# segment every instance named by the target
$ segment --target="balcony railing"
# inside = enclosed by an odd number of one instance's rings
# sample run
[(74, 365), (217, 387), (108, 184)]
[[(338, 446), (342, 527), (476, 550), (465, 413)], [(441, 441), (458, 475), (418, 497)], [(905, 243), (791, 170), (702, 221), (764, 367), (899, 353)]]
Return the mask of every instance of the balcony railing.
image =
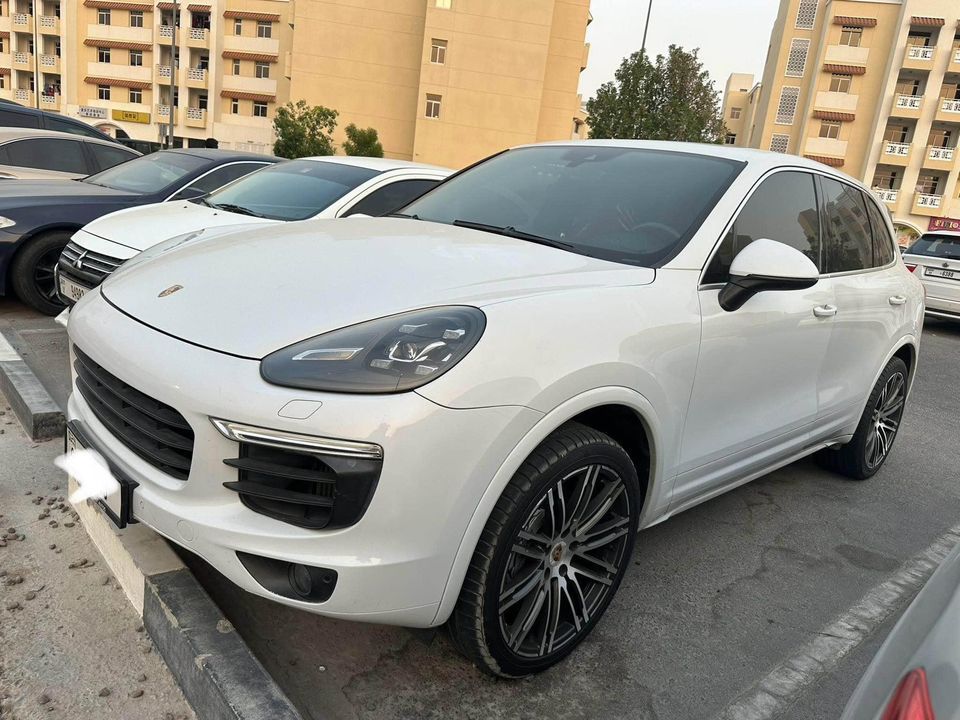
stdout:
[(942, 111), (952, 113), (960, 113), (960, 100), (944, 98), (942, 101), (941, 108)]
[(910, 155), (911, 145), (907, 143), (888, 141), (884, 143), (884, 154), (900, 157), (906, 157)]
[(56, 16), (41, 16), (39, 20), (40, 27), (47, 28), (56, 28), (58, 19)]
[(897, 202), (899, 191), (895, 189), (874, 189), (874, 193), (883, 203), (894, 204)]
[(19, 100), (30, 101), (31, 92), (29, 90), (22, 88), (18, 88), (14, 90), (14, 99)]
[(169, 79), (171, 76), (171, 66), (167, 65), (159, 65), (159, 63), (156, 67), (158, 77), (163, 78)]
[(914, 60), (921, 60), (926, 61), (931, 60), (934, 58), (936, 47), (909, 45), (907, 53), (908, 58)]
[(209, 31), (205, 28), (189, 28), (189, 39), (196, 40), (206, 40)]
[(933, 209), (940, 208), (942, 204), (943, 196), (939, 195), (922, 193), (918, 193), (916, 203), (917, 207), (924, 208), (931, 208)]
[(57, 66), (59, 58), (55, 55), (40, 55), (40, 65), (46, 67), (50, 67), (52, 68)]
[(159, 33), (160, 37), (164, 37), (171, 38), (173, 37), (173, 26), (161, 25), (159, 28)]
[(156, 107), (156, 112), (159, 117), (169, 118), (170, 112), (170, 105), (158, 104)]
[(955, 148), (950, 147), (930, 146), (928, 149), (928, 159), (933, 161), (948, 162), (953, 162), (955, 155)]
[(190, 80), (200, 81), (204, 81), (206, 77), (206, 69), (200, 68), (187, 68), (187, 79)]
[(29, 65), (31, 62), (31, 54), (24, 52), (19, 51), (13, 53), (13, 60), (14, 64), (21, 65)]
[(59, 95), (53, 94), (48, 95), (46, 94), (40, 94), (40, 103), (48, 105), (55, 106), (59, 104)]
[(24, 13), (15, 13), (11, 15), (13, 25), (28, 26), (29, 24), (29, 16)]
[(953, 61), (951, 62), (956, 63), (960, 63), (960, 47), (954, 49)]
[(898, 94), (896, 97), (896, 108), (918, 110), (922, 107), (923, 95), (912, 95)]
[(188, 107), (186, 110), (186, 116), (188, 120), (204, 120), (205, 114), (205, 109), (193, 107)]

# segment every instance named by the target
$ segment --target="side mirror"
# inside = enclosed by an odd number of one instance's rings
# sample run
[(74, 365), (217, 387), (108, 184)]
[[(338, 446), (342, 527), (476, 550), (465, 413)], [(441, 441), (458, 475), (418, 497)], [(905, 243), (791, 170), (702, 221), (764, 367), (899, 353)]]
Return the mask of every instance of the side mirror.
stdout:
[(819, 272), (815, 264), (797, 249), (782, 243), (767, 239), (758, 239), (745, 247), (733, 260), (730, 271), (730, 279), (720, 292), (719, 299), (720, 307), (727, 311), (734, 311), (741, 307), (754, 295), (761, 292), (799, 290), (813, 287), (819, 280)]

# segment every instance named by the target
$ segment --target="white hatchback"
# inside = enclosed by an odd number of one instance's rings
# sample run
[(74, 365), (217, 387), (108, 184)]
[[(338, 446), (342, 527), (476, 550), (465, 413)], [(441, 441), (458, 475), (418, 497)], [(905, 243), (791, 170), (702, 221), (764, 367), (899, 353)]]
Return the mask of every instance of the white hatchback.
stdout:
[(75, 382), (67, 416), (71, 443), (103, 452), (123, 485), (105, 504), (116, 523), (141, 522), (203, 557), (241, 587), (276, 601), (333, 617), (425, 627), (449, 623), (456, 646), (488, 673), (513, 677), (543, 670), (568, 654), (596, 625), (628, 569), (637, 531), (813, 452), (827, 467), (859, 480), (880, 469), (896, 436), (917, 361), (924, 311), (922, 287), (899, 258), (888, 216), (866, 188), (829, 168), (797, 157), (702, 145), (599, 140), (512, 148), (459, 174), (403, 209), (401, 217), (297, 223), (169, 242), (142, 255), (79, 303), (69, 325)]

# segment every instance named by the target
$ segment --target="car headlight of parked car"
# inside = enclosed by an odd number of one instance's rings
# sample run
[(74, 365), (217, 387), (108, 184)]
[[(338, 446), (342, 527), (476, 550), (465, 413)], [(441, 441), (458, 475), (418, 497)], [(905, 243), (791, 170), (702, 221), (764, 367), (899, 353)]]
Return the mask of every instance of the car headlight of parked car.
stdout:
[(14, 220), (6, 217), (0, 216), (0, 229), (14, 226), (16, 223)]
[(356, 393), (389, 393), (407, 391), (429, 383), (456, 365), (479, 341), (485, 326), (485, 315), (477, 308), (465, 306), (448, 306), (424, 309), (385, 317), (329, 332), (292, 345), (273, 353), (261, 361), (261, 375), (266, 381), (276, 385), (313, 390)]

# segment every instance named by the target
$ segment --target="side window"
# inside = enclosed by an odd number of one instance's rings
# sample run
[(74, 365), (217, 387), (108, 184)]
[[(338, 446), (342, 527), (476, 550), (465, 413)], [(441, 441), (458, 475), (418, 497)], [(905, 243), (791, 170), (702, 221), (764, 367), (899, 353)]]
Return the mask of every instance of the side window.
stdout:
[(394, 212), (434, 187), (440, 180), (434, 180), (418, 179), (399, 181), (378, 189), (360, 200), (345, 212), (342, 216), (345, 217), (356, 214), (364, 214), (377, 217)]
[(823, 178), (822, 183), (824, 198), (826, 243), (826, 272), (832, 273), (862, 270), (873, 266), (873, 249), (872, 234), (863, 197), (860, 191), (850, 186), (832, 179)]
[(63, 119), (50, 116), (45, 116), (45, 129), (53, 130), (100, 139), (104, 139), (104, 135), (98, 131), (78, 121), (73, 122)]
[(88, 174), (87, 167), (81, 143), (68, 140), (48, 139), (27, 139), (6, 144), (6, 154), (8, 163), (16, 166), (47, 170), (84, 174)]
[(735, 220), (733, 226), (716, 252), (704, 277), (704, 283), (723, 283), (727, 282), (732, 261), (741, 250), (755, 240), (764, 238), (781, 242), (799, 250), (821, 268), (820, 222), (813, 176), (802, 172), (787, 171), (774, 174), (763, 182), (752, 195)]
[(35, 115), (30, 113), (0, 110), (0, 126), (7, 127), (15, 127), (38, 128), (40, 127), (39, 115)]
[(179, 199), (183, 197), (196, 197), (200, 194), (207, 194), (233, 181), (265, 166), (265, 163), (235, 163), (218, 168), (180, 190), (172, 199)]
[(95, 162), (95, 167), (91, 172), (95, 172), (109, 168), (138, 156), (137, 154), (118, 146), (116, 147), (94, 143), (88, 143), (87, 146), (94, 156)]
[(880, 267), (892, 262), (895, 256), (893, 241), (882, 213), (875, 203), (870, 198), (865, 196), (864, 200), (866, 204), (873, 237), (874, 265)]

